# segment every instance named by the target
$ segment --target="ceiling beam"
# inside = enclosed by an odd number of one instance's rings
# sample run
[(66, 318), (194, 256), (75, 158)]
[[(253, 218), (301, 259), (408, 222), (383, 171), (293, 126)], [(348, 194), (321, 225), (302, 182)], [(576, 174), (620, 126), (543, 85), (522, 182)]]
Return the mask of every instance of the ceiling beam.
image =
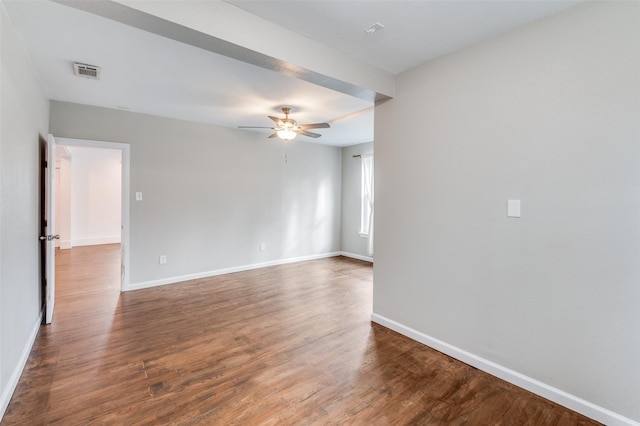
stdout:
[(394, 96), (395, 75), (288, 30), (222, 1), (159, 1), (155, 2), (120, 0), (115, 1), (53, 0), (58, 3), (91, 13), (149, 32), (299, 79), (372, 102), (381, 102)]

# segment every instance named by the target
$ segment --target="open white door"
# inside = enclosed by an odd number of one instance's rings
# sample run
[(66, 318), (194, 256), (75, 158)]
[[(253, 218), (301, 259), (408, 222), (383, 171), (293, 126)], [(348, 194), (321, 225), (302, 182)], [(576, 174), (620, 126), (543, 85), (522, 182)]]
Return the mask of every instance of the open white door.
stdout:
[(55, 229), (55, 167), (56, 163), (55, 152), (55, 138), (50, 134), (47, 139), (46, 148), (45, 181), (45, 234), (39, 237), (46, 244), (45, 257), (45, 277), (46, 281), (45, 296), (45, 323), (49, 325), (52, 321), (55, 301), (55, 240), (60, 236), (54, 235)]

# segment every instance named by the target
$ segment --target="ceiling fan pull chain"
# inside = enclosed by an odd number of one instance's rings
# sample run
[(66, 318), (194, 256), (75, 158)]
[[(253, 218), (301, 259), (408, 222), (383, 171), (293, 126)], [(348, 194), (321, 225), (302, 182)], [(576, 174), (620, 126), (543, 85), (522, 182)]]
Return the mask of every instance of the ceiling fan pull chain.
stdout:
[(288, 147), (288, 141), (285, 140), (285, 163), (288, 163), (287, 149)]

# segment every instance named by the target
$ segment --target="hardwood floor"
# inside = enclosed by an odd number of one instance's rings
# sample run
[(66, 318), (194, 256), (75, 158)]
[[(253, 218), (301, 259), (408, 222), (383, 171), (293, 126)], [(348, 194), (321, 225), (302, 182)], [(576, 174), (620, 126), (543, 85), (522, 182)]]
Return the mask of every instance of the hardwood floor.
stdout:
[(352, 425), (590, 425), (598, 423), (473, 368), (378, 325), (370, 323), (372, 291), (372, 267), (367, 263), (340, 257), (266, 268), (125, 293), (119, 293), (119, 245), (74, 248), (58, 252), (57, 299), (53, 324), (42, 327), (2, 424), (40, 425), (45, 424), (82, 425), (92, 424), (165, 425), (345, 424)]

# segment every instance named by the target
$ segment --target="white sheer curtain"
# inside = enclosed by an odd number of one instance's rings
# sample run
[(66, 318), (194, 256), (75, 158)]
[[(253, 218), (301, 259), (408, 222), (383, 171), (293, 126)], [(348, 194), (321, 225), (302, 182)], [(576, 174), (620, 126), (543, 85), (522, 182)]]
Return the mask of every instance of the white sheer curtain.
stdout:
[(367, 252), (369, 256), (373, 256), (373, 244), (374, 230), (373, 226), (374, 218), (374, 169), (373, 154), (371, 153), (361, 154), (363, 175), (363, 190), (365, 199), (369, 206), (369, 219)]

